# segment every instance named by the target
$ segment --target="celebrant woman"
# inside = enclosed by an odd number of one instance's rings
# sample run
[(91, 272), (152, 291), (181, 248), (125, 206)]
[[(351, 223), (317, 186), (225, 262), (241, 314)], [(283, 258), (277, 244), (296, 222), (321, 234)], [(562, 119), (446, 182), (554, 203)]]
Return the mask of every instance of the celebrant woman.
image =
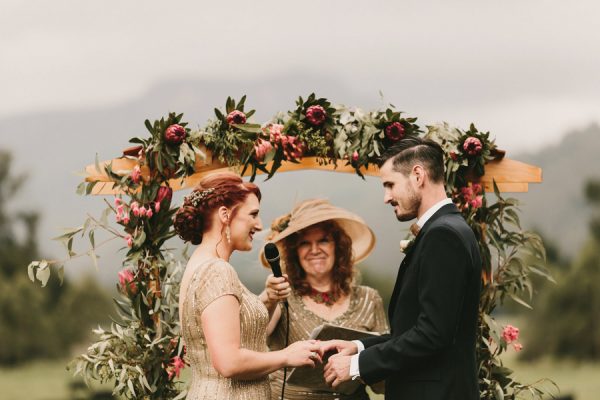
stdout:
[[(359, 216), (321, 199), (303, 201), (288, 214), (273, 221), (269, 241), (275, 243), (280, 250), (283, 268), (287, 274), (279, 278), (270, 275), (266, 281), (265, 289), (260, 296), (270, 313), (269, 332), (269, 347), (273, 350), (279, 350), (284, 346), (287, 326), (284, 322), (289, 317), (289, 343), (308, 339), (313, 329), (325, 323), (378, 333), (387, 333), (389, 328), (381, 297), (374, 288), (356, 285), (354, 281), (354, 264), (366, 258), (374, 247), (375, 237), (372, 231)], [(285, 399), (293, 400), (298, 399), (369, 399), (364, 385), (350, 395), (308, 389), (303, 387), (286, 384)], [(283, 370), (271, 374), (272, 399), (280, 399)], [(281, 300), (288, 300), (289, 312), (282, 305)]]
[(260, 191), (256, 185), (243, 182), (240, 177), (232, 173), (212, 175), (203, 179), (198, 187), (187, 197), (175, 216), (174, 226), (177, 233), (184, 241), (198, 245), (189, 260), (180, 287), (179, 311), (182, 336), (187, 347), (186, 357), (192, 371), (191, 381), (187, 399), (267, 399), (270, 395), (268, 373), (287, 366), (314, 366), (316, 362), (320, 362), (319, 345), (313, 341), (301, 341), (281, 350), (268, 352), (266, 341), (267, 337), (268, 312), (263, 303), (242, 284), (228, 260), (234, 251), (247, 251), (252, 249), (253, 234), (263, 229), (259, 214)]

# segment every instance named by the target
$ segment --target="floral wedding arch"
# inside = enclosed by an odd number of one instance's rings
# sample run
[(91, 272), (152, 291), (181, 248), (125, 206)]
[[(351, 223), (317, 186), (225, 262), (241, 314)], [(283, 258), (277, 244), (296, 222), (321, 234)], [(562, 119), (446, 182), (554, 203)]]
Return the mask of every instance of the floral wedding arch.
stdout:
[[(407, 136), (419, 135), (439, 142), (445, 152), (447, 190), (476, 234), (484, 260), (478, 339), (479, 380), (482, 399), (513, 399), (524, 395), (540, 399), (544, 391), (538, 386), (519, 383), (510, 377), (512, 371), (504, 366), (499, 355), (511, 347), (520, 351), (517, 328), (500, 326), (490, 314), (507, 296), (529, 308), (523, 295), (532, 296), (531, 273), (550, 278), (545, 269), (545, 252), (540, 236), (520, 228), (517, 200), (503, 197), (501, 192), (524, 192), (530, 182), (542, 182), (539, 168), (507, 159), (487, 133), (478, 131), (473, 124), (465, 131), (442, 124), (421, 129), (414, 118), (406, 117), (391, 105), (385, 110), (369, 111), (332, 105), (329, 101), (311, 94), (306, 100), (299, 98), (295, 109), (276, 116), (265, 124), (249, 123), (254, 110), (245, 111), (245, 95), (238, 103), (228, 97), (224, 111), (215, 108), (215, 117), (201, 130), (191, 130), (178, 114), (171, 113), (164, 119), (144, 123), (151, 136), (129, 140), (136, 146), (124, 151), (123, 157), (87, 167), (88, 177), (76, 188), (79, 194), (113, 194), (100, 218), (88, 217), (82, 226), (68, 230), (58, 238), (65, 244), (69, 259), (78, 255), (72, 250), (75, 236), (88, 236), (90, 247), (85, 253), (96, 263), (96, 231), (105, 231), (113, 238), (123, 240), (127, 250), (119, 277), (120, 298), (114, 300), (119, 318), (109, 329), (96, 328), (97, 340), (70, 366), (86, 380), (114, 381), (114, 393), (133, 399), (179, 399), (186, 396), (178, 375), (185, 366), (185, 348), (178, 334), (178, 289), (183, 262), (163, 246), (173, 235), (172, 218), (178, 207), (171, 204), (173, 190), (191, 188), (207, 173), (227, 168), (254, 179), (258, 173), (271, 178), (278, 170), (319, 169), (356, 173), (361, 177), (378, 174), (374, 162), (382, 150)], [(64, 261), (32, 261), (27, 270), (32, 281), (47, 282), (53, 263), (62, 275)]]

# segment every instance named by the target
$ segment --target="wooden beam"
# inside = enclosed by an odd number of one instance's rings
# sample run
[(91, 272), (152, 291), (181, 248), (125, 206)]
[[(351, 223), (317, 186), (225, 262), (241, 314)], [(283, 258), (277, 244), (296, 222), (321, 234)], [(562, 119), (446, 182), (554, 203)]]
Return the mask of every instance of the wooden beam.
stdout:
[[(495, 180), (501, 192), (528, 192), (528, 183), (542, 183), (542, 168), (506, 158), (501, 159), (489, 162), (486, 166), (486, 175), (473, 180), (481, 183), (487, 192), (493, 191), (492, 181)], [(120, 175), (129, 174), (137, 164), (137, 159), (123, 157), (100, 163), (101, 171), (97, 171), (94, 164), (86, 166), (87, 177), (86, 181), (91, 182), (98, 181), (91, 194), (104, 195), (117, 193), (108, 177), (103, 171), (105, 166), (112, 161), (112, 171)], [(198, 171), (184, 180), (176, 179), (169, 180), (169, 185), (175, 190), (194, 188), (204, 176), (210, 173), (233, 170), (226, 165), (213, 159), (207, 151), (207, 159), (197, 159), (195, 170)], [(297, 163), (284, 162), (277, 173), (302, 170), (318, 170), (348, 173), (355, 173), (355, 169), (344, 161), (338, 161), (337, 165), (331, 164), (320, 165), (315, 157), (305, 157)], [(379, 170), (374, 164), (367, 169), (361, 167), (361, 172), (367, 176), (379, 176)], [(148, 179), (149, 171), (147, 167), (142, 166), (142, 179)], [(245, 176), (251, 175), (246, 171)], [(261, 170), (257, 174), (264, 174)]]

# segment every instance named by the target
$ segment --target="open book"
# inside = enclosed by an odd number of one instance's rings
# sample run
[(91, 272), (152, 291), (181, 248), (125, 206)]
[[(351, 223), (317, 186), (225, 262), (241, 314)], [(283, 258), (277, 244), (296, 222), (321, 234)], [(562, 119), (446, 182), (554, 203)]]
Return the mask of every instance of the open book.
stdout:
[[(336, 392), (346, 394), (353, 394), (358, 388), (361, 382), (355, 381), (344, 382), (334, 390), (325, 382), (323, 374), (324, 365), (331, 354), (326, 354), (323, 358), (323, 364), (318, 364), (315, 368), (305, 367), (299, 367), (292, 369), (287, 378), (287, 383), (307, 388), (313, 390)], [(347, 340), (356, 340), (379, 335), (378, 333), (354, 329), (328, 324), (324, 324), (315, 328), (312, 332), (309, 339), (315, 339), (323, 341), (334, 339)]]

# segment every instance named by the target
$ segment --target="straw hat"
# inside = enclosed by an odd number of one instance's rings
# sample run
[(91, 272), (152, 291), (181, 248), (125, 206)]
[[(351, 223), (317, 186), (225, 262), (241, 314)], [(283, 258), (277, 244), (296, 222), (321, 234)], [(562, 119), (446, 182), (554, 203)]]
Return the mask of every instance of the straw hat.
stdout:
[[(374, 247), (376, 239), (374, 234), (361, 217), (344, 209), (334, 206), (324, 199), (310, 199), (302, 202), (295, 207), (290, 213), (275, 219), (271, 227), (271, 233), (267, 238), (267, 242), (271, 242), (281, 247), (280, 241), (293, 234), (320, 222), (331, 220), (336, 221), (339, 225), (352, 240), (352, 247), (355, 264), (362, 261), (370, 254)], [(262, 250), (260, 257), (263, 265), (268, 266)]]

